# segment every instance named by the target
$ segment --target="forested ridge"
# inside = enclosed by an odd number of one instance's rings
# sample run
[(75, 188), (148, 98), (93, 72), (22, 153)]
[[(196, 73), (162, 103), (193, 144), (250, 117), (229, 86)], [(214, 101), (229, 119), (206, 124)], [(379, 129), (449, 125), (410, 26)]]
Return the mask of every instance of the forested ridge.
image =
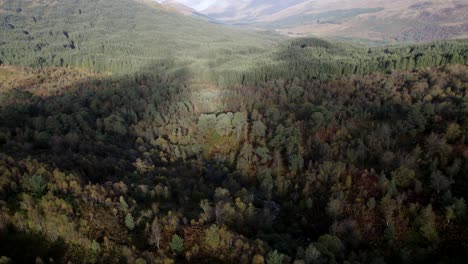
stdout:
[(246, 32), (176, 15), (128, 0), (32, 1), (0, 0), (0, 56), (0, 140), (0, 263), (252, 263), (256, 264), (317, 263), (464, 263), (468, 255), (467, 207), (468, 176), (468, 75), (467, 40), (440, 41), (426, 44), (373, 47), (308, 38), (287, 40), (264, 32)]

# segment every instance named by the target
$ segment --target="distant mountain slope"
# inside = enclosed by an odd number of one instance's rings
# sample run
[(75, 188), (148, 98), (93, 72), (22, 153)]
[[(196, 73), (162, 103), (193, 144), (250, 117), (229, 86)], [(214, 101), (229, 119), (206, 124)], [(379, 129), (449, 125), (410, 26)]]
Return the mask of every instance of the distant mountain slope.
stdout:
[(221, 0), (211, 5), (201, 12), (215, 19), (234, 24), (241, 24), (276, 30), (283, 33), (294, 36), (310, 35), (332, 37), (352, 38), (391, 42), (398, 41), (412, 41), (423, 42), (441, 39), (447, 39), (468, 36), (468, 2), (464, 0), (449, 0), (445, 1), (433, 0), (396, 0), (392, 1), (384, 0), (284, 0), (280, 1), (260, 0), (243, 0), (239, 1)]
[(305, 6), (305, 13), (293, 13), (300, 9), (285, 10), (278, 14), (262, 19), (262, 26), (275, 28), (284, 33), (296, 35), (311, 34), (319, 36), (329, 36), (366, 39), (391, 42), (396, 41), (413, 41), (424, 42), (442, 39), (447, 39), (467, 36), (468, 30), (468, 2), (456, 0), (440, 1), (432, 0), (428, 1), (410, 0), (380, 1), (358, 0), (354, 1), (346, 0), (338, 0), (316, 5), (312, 2)]
[(262, 0), (242, 0), (238, 1), (220, 0), (222, 1), (217, 1), (202, 12), (214, 18), (224, 21), (255, 21), (279, 12), (288, 8), (301, 4), (305, 0), (284, 0), (280, 1)]

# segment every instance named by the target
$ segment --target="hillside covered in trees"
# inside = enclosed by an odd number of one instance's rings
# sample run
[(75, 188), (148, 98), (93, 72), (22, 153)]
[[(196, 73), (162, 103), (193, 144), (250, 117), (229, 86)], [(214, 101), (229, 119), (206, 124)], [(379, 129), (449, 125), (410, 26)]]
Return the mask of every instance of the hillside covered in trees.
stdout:
[(311, 38), (285, 39), (272, 33), (240, 30), (177, 15), (139, 1), (121, 0), (32, 0), (2, 0), (0, 4), (0, 197), (0, 263), (240, 263), (244, 264), (389, 263), (464, 263), (468, 257), (468, 146), (468, 40), (441, 41), (423, 44), (370, 47)]
[(89, 68), (97, 71), (121, 74), (133, 74), (148, 71), (155, 72), (162, 76), (212, 82), (223, 85), (252, 84), (280, 78), (321, 79), (343, 74), (365, 74), (377, 71), (405, 70), (417, 67), (439, 66), (448, 63), (466, 63), (468, 59), (467, 40), (443, 41), (420, 45), (391, 46), (373, 48), (345, 43), (333, 43), (313, 38), (288, 40), (269, 32), (253, 32), (220, 26), (137, 3), (132, 0), (32, 1), (5, 0), (0, 6), (1, 39), (0, 44), (0, 64), (42, 67), (48, 66)]

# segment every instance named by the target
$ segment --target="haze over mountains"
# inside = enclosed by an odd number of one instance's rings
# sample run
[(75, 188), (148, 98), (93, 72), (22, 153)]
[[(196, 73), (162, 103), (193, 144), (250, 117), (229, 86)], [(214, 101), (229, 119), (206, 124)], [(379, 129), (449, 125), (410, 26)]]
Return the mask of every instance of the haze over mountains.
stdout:
[(312, 35), (324, 37), (331, 37), (348, 38), (390, 42), (399, 41), (411, 41), (424, 42), (440, 39), (455, 38), (467, 36), (468, 28), (468, 2), (461, 0), (450, 0), (446, 1), (430, 0), (426, 1), (418, 0), (397, 0), (393, 1), (385, 0), (333, 0), (329, 1), (321, 0), (287, 0), (281, 1), (259, 0), (250, 0), (234, 1), (230, 0), (208, 1), (170, 0), (191, 7), (212, 18), (225, 23), (241, 25), (273, 30), (292, 36), (303, 36)]

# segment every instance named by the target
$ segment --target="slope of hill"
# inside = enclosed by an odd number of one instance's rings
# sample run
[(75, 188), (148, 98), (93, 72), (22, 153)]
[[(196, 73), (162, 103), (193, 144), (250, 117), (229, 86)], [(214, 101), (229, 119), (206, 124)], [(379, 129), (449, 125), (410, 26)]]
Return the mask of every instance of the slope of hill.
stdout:
[(252, 26), (277, 30), (282, 33), (294, 36), (314, 35), (319, 36), (349, 38), (363, 39), (388, 42), (403, 41), (412, 41), (425, 42), (440, 39), (463, 37), (468, 36), (468, 2), (461, 0), (452, 0), (444, 1), (430, 0), (426, 1), (416, 0), (398, 0), (394, 1), (380, 0), (375, 1), (363, 0), (335, 0), (331, 1), (315, 0), (298, 0), (276, 1), (255, 0), (235, 1), (218, 1), (203, 11), (207, 15), (221, 21), (236, 24), (246, 24)]
[[(279, 29), (283, 32), (293, 32), (301, 34), (314, 34), (320, 36), (332, 36), (378, 40), (390, 42), (397, 41), (414, 41), (425, 42), (440, 39), (447, 39), (467, 36), (468, 30), (468, 4), (463, 1), (408, 1), (344, 1), (323, 6), (317, 11), (311, 6), (310, 10), (302, 14), (279, 19), (270, 25)], [(336, 11), (334, 4), (341, 7)]]
[(186, 15), (190, 15), (190, 16), (198, 12), (196, 10), (185, 5), (181, 3), (174, 0), (168, 0), (161, 2), (162, 7), (163, 6), (167, 6), (165, 7), (171, 8), (176, 11), (182, 14)]
[(274, 35), (235, 29), (229, 29), (161, 9), (156, 6), (149, 8), (146, 4), (128, 0), (93, 0), (73, 1), (57, 0), (47, 1), (5, 0), (0, 3), (0, 60), (7, 64), (34, 65), (38, 66), (43, 65), (90, 67), (99, 70), (130, 73), (135, 72), (148, 65), (157, 65), (177, 71), (189, 68), (200, 75), (208, 75), (213, 68), (222, 68), (223, 61), (234, 59), (248, 61), (271, 49), (281, 37)]
[(214, 23), (219, 23), (205, 14), (201, 13), (194, 9), (188, 6), (183, 4), (180, 2), (176, 0), (166, 0), (160, 2), (160, 6), (170, 11), (174, 11), (187, 16), (192, 16), (192, 17), (200, 19)]

